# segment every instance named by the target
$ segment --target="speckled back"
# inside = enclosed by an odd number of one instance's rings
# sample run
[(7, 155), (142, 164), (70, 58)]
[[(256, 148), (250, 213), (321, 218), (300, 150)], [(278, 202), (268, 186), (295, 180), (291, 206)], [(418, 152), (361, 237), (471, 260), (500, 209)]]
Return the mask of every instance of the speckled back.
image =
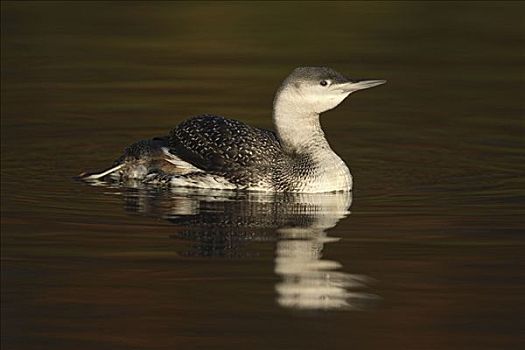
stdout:
[(170, 148), (171, 152), (178, 155), (183, 159), (204, 170), (211, 171), (227, 171), (233, 168), (271, 165), (277, 156), (281, 154), (282, 150), (275, 134), (271, 131), (250, 126), (239, 121), (211, 115), (202, 115), (184, 121), (171, 131), (169, 137)]

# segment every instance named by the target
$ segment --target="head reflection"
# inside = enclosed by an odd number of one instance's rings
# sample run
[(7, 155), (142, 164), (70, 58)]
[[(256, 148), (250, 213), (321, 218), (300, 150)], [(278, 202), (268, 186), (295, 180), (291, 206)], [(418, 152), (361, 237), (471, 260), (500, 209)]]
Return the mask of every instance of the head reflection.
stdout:
[(292, 228), (294, 229), (283, 228), (277, 231), (281, 234), (277, 244), (275, 263), (275, 273), (282, 277), (282, 282), (278, 283), (275, 288), (278, 294), (277, 301), (282, 307), (301, 309), (347, 309), (359, 307), (365, 299), (369, 298), (368, 294), (359, 292), (364, 286), (365, 277), (338, 271), (342, 265), (336, 261), (322, 259), (323, 248), (326, 243), (337, 242), (338, 238), (328, 237), (322, 229), (314, 230)]
[(274, 273), (280, 277), (280, 281), (275, 284), (276, 300), (279, 305), (286, 308), (318, 310), (323, 309), (349, 309), (362, 307), (371, 295), (364, 292), (366, 277), (343, 272), (341, 263), (323, 258), (323, 250), (326, 244), (336, 244), (339, 238), (331, 237), (325, 232), (349, 214), (352, 198), (350, 193), (302, 194), (273, 194), (202, 190), (176, 189), (169, 191), (148, 190), (143, 188), (128, 191), (125, 196), (127, 209), (166, 219), (177, 225), (178, 229), (174, 237), (192, 241), (195, 245), (183, 255), (241, 257), (256, 255), (246, 247), (251, 242), (276, 241)]

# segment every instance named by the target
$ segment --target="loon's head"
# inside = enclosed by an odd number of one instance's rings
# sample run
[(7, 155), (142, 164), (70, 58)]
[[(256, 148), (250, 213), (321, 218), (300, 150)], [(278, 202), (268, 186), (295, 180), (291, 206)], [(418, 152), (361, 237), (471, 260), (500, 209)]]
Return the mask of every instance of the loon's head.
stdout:
[(301, 109), (305, 112), (311, 112), (318, 114), (334, 108), (353, 92), (360, 90), (369, 88), (386, 83), (386, 80), (356, 79), (348, 78), (330, 68), (324, 67), (298, 67), (284, 81), (276, 97), (276, 101), (285, 99), (287, 103), (295, 105), (297, 109)]

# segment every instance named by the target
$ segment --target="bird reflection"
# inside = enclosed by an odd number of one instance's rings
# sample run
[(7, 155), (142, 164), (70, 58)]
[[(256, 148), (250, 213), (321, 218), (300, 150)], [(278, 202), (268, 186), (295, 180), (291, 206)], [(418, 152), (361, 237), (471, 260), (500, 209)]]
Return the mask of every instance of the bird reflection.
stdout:
[(316, 310), (361, 308), (372, 296), (365, 292), (367, 277), (343, 272), (340, 262), (324, 259), (322, 254), (325, 244), (334, 244), (339, 238), (327, 236), (327, 230), (334, 227), (340, 220), (348, 215), (352, 199), (350, 193), (303, 194), (283, 193), (263, 193), (189, 189), (177, 188), (170, 190), (136, 188), (127, 190), (124, 194), (126, 209), (132, 211), (165, 219), (177, 225), (179, 230), (172, 237), (193, 241), (194, 246), (182, 254), (197, 256), (245, 257), (257, 254), (245, 248), (251, 242), (271, 241), (276, 243), (274, 272), (281, 280), (275, 285), (276, 301), (283, 308)]

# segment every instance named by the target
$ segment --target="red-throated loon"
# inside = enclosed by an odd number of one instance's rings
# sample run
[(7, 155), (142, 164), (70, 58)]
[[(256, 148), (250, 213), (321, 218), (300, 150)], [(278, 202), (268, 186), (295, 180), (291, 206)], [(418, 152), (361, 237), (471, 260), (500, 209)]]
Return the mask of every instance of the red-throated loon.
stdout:
[(121, 181), (132, 179), (147, 183), (200, 188), (231, 189), (276, 192), (317, 192), (350, 191), (352, 187), (352, 177), (346, 164), (329, 146), (319, 121), (320, 114), (334, 108), (353, 92), (383, 84), (386, 80), (350, 79), (329, 68), (323, 67), (298, 67), (284, 81), (275, 96), (273, 107), (273, 118), (275, 132), (250, 126), (239, 121), (212, 115), (202, 115), (191, 118), (181, 123), (166, 136), (140, 141), (128, 147), (111, 168), (99, 173), (85, 173), (80, 176), (85, 181), (106, 179)]

